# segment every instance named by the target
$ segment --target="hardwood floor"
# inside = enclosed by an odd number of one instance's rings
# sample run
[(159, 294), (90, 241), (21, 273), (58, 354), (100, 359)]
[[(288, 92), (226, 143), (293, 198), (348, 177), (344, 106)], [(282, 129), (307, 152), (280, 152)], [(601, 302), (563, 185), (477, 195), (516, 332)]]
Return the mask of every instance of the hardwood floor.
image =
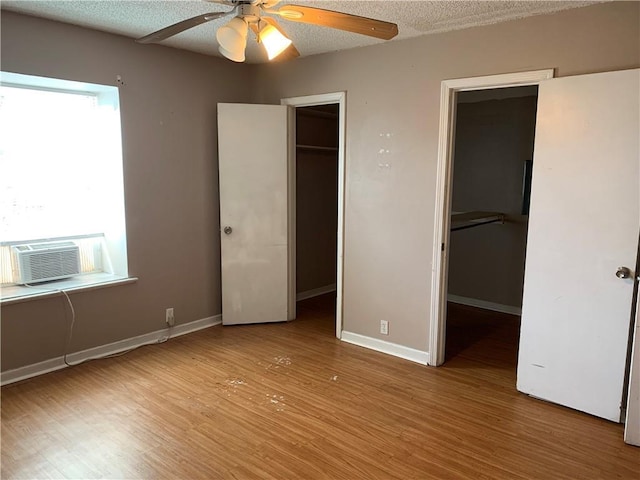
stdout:
[(527, 397), (515, 391), (515, 350), (502, 340), (514, 329), (498, 317), (486, 333), (479, 324), (467, 329), (473, 312), (458, 309), (449, 322), (452, 340), (457, 327), (463, 334), (461, 342), (449, 345), (450, 359), (442, 368), (426, 367), (335, 340), (331, 297), (326, 296), (300, 302), (298, 320), (284, 324), (211, 328), (155, 346), (145, 347), (118, 358), (96, 361), (2, 388), (2, 423), (1, 478), (270, 479), (639, 479), (640, 449), (623, 444), (621, 426)]

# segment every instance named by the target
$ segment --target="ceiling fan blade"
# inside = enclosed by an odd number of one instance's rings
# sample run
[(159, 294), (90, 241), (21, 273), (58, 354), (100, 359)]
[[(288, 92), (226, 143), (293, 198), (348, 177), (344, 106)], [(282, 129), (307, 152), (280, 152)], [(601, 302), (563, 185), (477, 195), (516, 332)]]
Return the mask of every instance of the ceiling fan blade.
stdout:
[(235, 11), (235, 9), (227, 12), (213, 12), (200, 15), (177, 23), (147, 35), (136, 40), (137, 43), (147, 44), (161, 41), (189, 29), (227, 15)]
[[(289, 60), (300, 56), (300, 54), (296, 47), (292, 44), (285, 50), (275, 59), (276, 61)], [(260, 20), (264, 21), (273, 26), (284, 36), (288, 38), (288, 36), (275, 19), (266, 16), (262, 16)]]
[(386, 40), (393, 38), (398, 34), (398, 28), (396, 24), (359, 16), (323, 9), (294, 5), (286, 5), (277, 10), (270, 10), (266, 13), (276, 13), (287, 20), (304, 23), (319, 25), (365, 35)]

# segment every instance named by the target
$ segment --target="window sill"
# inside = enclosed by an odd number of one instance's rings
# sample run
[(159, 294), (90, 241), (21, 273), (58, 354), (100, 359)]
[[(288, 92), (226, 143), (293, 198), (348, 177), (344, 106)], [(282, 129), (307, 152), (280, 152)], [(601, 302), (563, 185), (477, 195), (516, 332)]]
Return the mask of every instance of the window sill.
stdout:
[(138, 280), (136, 277), (126, 277), (105, 273), (94, 273), (57, 281), (40, 284), (29, 287), (16, 285), (12, 286), (2, 287), (0, 297), (0, 304), (3, 306), (11, 304), (60, 295), (62, 290), (68, 293), (73, 293), (134, 283)]

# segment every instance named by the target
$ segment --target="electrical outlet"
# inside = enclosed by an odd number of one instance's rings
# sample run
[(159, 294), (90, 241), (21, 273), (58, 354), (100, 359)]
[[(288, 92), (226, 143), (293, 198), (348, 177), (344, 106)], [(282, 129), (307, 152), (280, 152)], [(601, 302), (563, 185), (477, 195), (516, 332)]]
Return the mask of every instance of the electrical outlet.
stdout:
[(389, 333), (389, 322), (386, 320), (380, 320), (380, 333), (384, 335), (388, 335)]
[(166, 311), (166, 324), (171, 327), (174, 326), (175, 322), (174, 313), (174, 309), (172, 308), (167, 308)]

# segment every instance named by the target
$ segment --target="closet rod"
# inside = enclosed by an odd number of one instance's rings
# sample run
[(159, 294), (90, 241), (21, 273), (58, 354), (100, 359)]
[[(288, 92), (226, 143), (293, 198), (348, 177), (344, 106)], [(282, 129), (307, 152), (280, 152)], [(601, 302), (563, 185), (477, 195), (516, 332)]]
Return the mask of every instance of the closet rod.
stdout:
[(495, 223), (504, 223), (505, 214), (497, 212), (464, 212), (466, 213), (452, 214), (451, 217), (451, 231), (457, 231), (484, 225)]

